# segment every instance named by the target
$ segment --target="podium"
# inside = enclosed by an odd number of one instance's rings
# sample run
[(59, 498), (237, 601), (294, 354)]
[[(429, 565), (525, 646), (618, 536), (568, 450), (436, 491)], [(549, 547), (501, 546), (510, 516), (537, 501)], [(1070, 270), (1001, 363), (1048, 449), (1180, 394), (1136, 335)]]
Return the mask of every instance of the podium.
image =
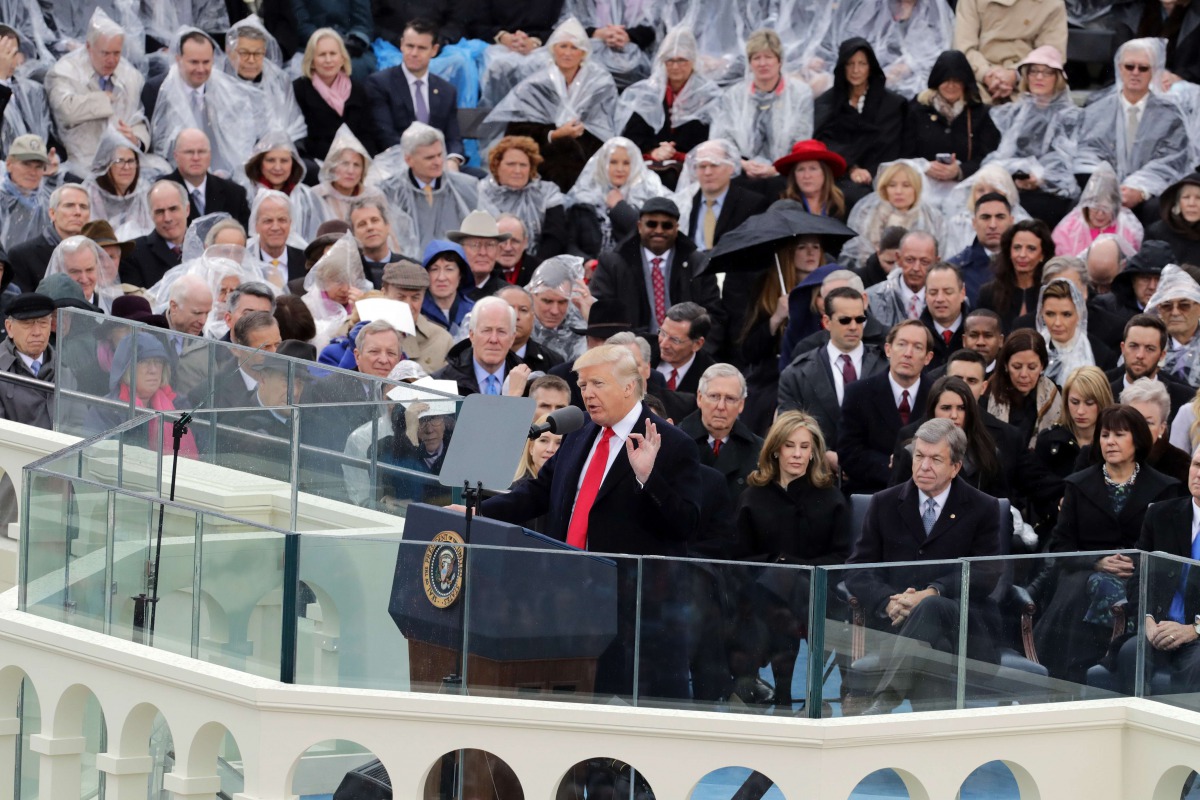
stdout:
[(617, 636), (617, 568), (612, 560), (581, 553), (560, 542), (509, 523), (476, 516), (472, 523), (471, 546), (464, 551), (448, 533), (462, 537), (465, 521), (461, 514), (425, 504), (412, 504), (407, 511), (404, 540), (430, 543), (430, 548), (400, 547), (388, 611), (408, 642), (412, 685), (437, 685), (455, 673), (462, 653), (464, 684), (469, 694), (590, 694), (595, 687), (596, 661)]

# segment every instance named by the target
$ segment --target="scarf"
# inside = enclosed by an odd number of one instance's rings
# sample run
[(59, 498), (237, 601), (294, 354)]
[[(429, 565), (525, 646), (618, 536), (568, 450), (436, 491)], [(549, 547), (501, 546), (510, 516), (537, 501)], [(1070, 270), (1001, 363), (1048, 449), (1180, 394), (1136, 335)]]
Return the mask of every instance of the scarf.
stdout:
[(960, 100), (952, 104), (948, 102), (935, 90), (927, 90), (918, 97), (918, 102), (922, 102), (931, 107), (949, 123), (953, 122), (963, 111), (966, 107), (965, 100)]
[(27, 193), (14, 183), (9, 176), (6, 175), (2, 183), (0, 183), (0, 193), (13, 198), (22, 206), (28, 210), (33, 211), (37, 211), (39, 207), (38, 194), (37, 190)]
[(352, 84), (344, 72), (339, 72), (332, 84), (327, 85), (322, 79), (315, 77), (311, 80), (318, 93), (339, 116), (343, 116), (345, 105), (351, 93)]
[[(155, 449), (161, 445), (162, 453), (170, 452), (172, 444), (168, 439), (168, 429), (161, 425), (161, 417), (155, 416), (149, 423), (149, 440), (151, 448)], [(149, 408), (156, 411), (176, 411), (173, 402), (177, 395), (170, 387), (163, 385), (150, 399)], [(193, 434), (189, 431), (182, 437), (179, 450), (180, 455), (187, 458), (198, 459), (199, 455)], [(121, 401), (128, 402), (130, 398), (130, 390), (127, 383), (121, 383), (118, 397)], [(140, 397), (135, 400), (136, 407), (145, 408), (145, 404)]]

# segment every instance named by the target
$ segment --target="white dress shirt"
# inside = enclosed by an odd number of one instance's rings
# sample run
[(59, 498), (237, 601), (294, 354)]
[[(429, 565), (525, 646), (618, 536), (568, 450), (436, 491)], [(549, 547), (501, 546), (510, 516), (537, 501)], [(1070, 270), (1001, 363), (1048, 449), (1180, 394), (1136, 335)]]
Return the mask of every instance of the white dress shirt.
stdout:
[(915, 400), (920, 388), (920, 377), (909, 387), (904, 387), (897, 383), (889, 369), (888, 378), (892, 391), (895, 405), (898, 409), (902, 399), (902, 392), (908, 391), (909, 404), (912, 409), (912, 413), (918, 413), (915, 404)]
[(857, 379), (863, 379), (862, 366), (865, 348), (861, 341), (856, 348), (848, 353), (844, 353), (831, 342), (826, 346), (826, 352), (830, 363), (835, 391), (839, 405), (844, 401), (845, 384), (842, 372), (842, 365), (840, 359), (842, 355), (847, 355), (853, 365)]
[(684, 364), (679, 367), (674, 367), (670, 364), (664, 361), (660, 363), (656, 369), (669, 382), (672, 372), (677, 370), (676, 383), (677, 387), (683, 380), (687, 372), (695, 361), (695, 354), (693, 353), (692, 357)]
[[(624, 448), (625, 442), (638, 420), (641, 409), (640, 401), (620, 420), (612, 426), (613, 434), (609, 442), (609, 452), (601, 482), (603, 485), (603, 479), (611, 468), (620, 452)], [(577, 484), (576, 498), (588, 470), (589, 465), (603, 435), (603, 429), (601, 429), (594, 441), (586, 459)]]

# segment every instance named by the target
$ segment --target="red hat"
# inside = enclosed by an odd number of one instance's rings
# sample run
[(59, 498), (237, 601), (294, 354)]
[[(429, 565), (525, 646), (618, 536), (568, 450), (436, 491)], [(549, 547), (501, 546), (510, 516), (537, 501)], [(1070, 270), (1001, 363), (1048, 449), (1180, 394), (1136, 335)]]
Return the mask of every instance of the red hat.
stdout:
[(832, 171), (834, 178), (840, 178), (846, 172), (846, 162), (841, 156), (830, 150), (820, 141), (813, 139), (799, 141), (793, 146), (790, 153), (774, 162), (775, 169), (781, 174), (785, 174), (787, 169), (802, 161), (820, 161), (828, 164)]

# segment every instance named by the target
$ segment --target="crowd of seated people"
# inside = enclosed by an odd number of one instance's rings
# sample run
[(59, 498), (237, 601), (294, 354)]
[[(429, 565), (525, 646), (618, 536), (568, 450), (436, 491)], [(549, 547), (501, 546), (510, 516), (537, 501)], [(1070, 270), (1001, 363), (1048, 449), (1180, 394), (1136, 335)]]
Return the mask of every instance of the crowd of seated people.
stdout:
[[(1064, 554), (1047, 569), (1017, 571), (1039, 605), (1033, 638), (1051, 677), (1081, 683), (1099, 662), (1130, 672), (1129, 636), (1114, 636), (1112, 607), (1135, 602), (1138, 573), (1128, 557), (1067, 554), (1150, 546), (1193, 557), (1144, 519), (1172, 526), (1200, 487), (1200, 74), (1195, 3), (1151, 2), (1101, 17), (1116, 38), (1106, 86), (1071, 86), (1088, 72), (1067, 61), (1071, 3), (1049, 0), (762, 3), (764, 14), (723, 1), (713, 23), (675, 6), (631, 14), (625, 4), (425, 3), (417, 20), (401, 2), (294, 0), (260, 4), (183, 0), (192, 23), (134, 40), (101, 8), (74, 30), (52, 12), (71, 1), (14, 0), (46, 25), (0, 19), (0, 315), (4, 320), (0, 388), (0, 417), (45, 427), (68, 423), (98, 435), (127, 409), (248, 408), (242, 429), (267, 438), (291, 436), (293, 404), (356, 404), (301, 433), (303, 445), (385, 464), (375, 480), (336, 459), (316, 464), (346, 478), (338, 497), (400, 511), (408, 501), (450, 502), (434, 481), (454, 434), (453, 412), (387, 392), (412, 382), (453, 393), (536, 397), (539, 417), (572, 402), (591, 418), (580, 432), (531, 442), (509, 493), (484, 509), (583, 547), (816, 566), (1023, 553)], [(789, 705), (802, 589), (750, 582), (728, 589), (745, 601), (720, 624), (734, 629), (709, 698)], [(908, 583), (871, 569), (848, 586), (872, 627), (947, 650), (962, 591), (988, 613), (983, 591), (930, 568)], [(1190, 591), (1152, 588), (1152, 664), (1200, 690), (1199, 608)], [(908, 649), (899, 646), (874, 695), (876, 711), (919, 696)], [(598, 530), (618, 506), (670, 517), (588, 539), (570, 510), (582, 506)], [(598, 452), (597, 482), (616, 471), (630, 480), (605, 513), (586, 496)], [(98, 398), (91, 410), (56, 409), (40, 382)], [(971, 657), (993, 659), (996, 633), (970, 627)], [(851, 495), (871, 496), (862, 530), (850, 529)], [(70, 331), (48, 327), (60, 309), (81, 309)], [(191, 458), (214, 444), (201, 430), (179, 452)], [(778, 685), (764, 694), (756, 670), (770, 663)], [(209, 360), (205, 339), (240, 345)], [(278, 351), (297, 360), (291, 370), (266, 355)], [(265, 470), (269, 451), (241, 462)], [(996, 528), (1000, 498), (1013, 513)], [(377, 415), (365, 401), (394, 403)]]

